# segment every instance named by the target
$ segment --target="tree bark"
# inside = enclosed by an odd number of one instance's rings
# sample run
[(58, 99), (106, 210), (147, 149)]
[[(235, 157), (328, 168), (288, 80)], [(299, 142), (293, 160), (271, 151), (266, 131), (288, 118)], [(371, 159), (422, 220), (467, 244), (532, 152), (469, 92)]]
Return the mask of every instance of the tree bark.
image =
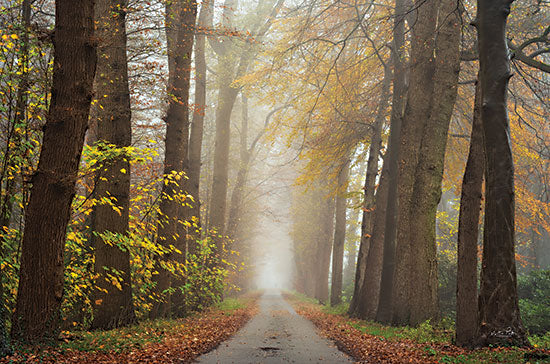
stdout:
[(375, 203), (376, 177), (378, 174), (378, 158), (381, 146), (381, 134), (383, 119), (381, 124), (377, 124), (378, 118), (374, 121), (371, 133), (371, 143), (369, 147), (369, 156), (367, 164), (367, 170), (365, 178), (364, 191), (363, 214), (361, 228), (361, 237), (356, 267), (354, 290), (350, 306), (347, 313), (354, 316), (359, 316), (359, 306), (361, 303), (361, 296), (366, 267), (370, 241), (372, 230), (372, 224), (373, 212), (375, 208), (374, 201)]
[[(95, 329), (109, 329), (131, 323), (135, 318), (132, 300), (130, 257), (128, 247), (119, 247), (117, 242), (102, 237), (96, 234), (114, 233), (124, 237), (128, 232), (130, 197), (130, 164), (123, 154), (113, 160), (107, 161), (100, 171), (94, 190), (94, 198), (99, 201), (113, 197), (113, 204), (120, 210), (115, 210), (112, 205), (101, 203), (95, 205), (92, 216), (93, 242), (95, 257), (94, 271), (97, 276), (93, 298), (93, 321), (91, 327)], [(118, 148), (128, 147), (131, 143), (131, 116), (126, 47), (127, 43), (125, 17), (126, 0), (96, 0), (95, 7), (96, 37), (98, 41), (98, 57), (94, 89), (94, 93), (98, 99), (98, 105), (96, 109), (97, 139)], [(120, 289), (112, 282), (113, 269), (122, 273), (121, 277), (114, 276)]]
[(483, 135), (481, 112), (480, 81), (476, 82), (474, 108), (469, 153), (463, 178), (460, 205), (457, 250), (457, 280), (456, 327), (456, 345), (468, 347), (474, 347), (477, 336), (478, 322), (478, 272), (477, 265), (479, 222), (482, 194), (483, 177), (485, 168), (484, 164)]
[(384, 239), (383, 258), (378, 306), (376, 320), (386, 323), (391, 323), (392, 288), (395, 263), (395, 243), (397, 223), (397, 196), (398, 174), (398, 160), (400, 149), (400, 139), (405, 97), (407, 90), (406, 80), (407, 76), (404, 57), (405, 31), (404, 19), (406, 12), (405, 0), (396, 0), (393, 34), (392, 55), (393, 71), (393, 84), (392, 105), (390, 123), (390, 131), (387, 154), (384, 159), (382, 174), (387, 181), (388, 187), (384, 226)]
[(201, 160), (205, 113), (206, 111), (206, 69), (205, 46), (207, 27), (212, 27), (212, 16), (213, 0), (209, 0), (201, 4), (201, 8), (198, 20), (198, 28), (195, 37), (195, 101), (195, 108), (192, 119), (189, 143), (189, 165), (187, 189), (188, 194), (192, 196), (193, 200), (193, 209), (190, 215), (195, 217), (197, 226), (200, 228), (200, 211), (201, 207), (200, 198), (200, 184)]
[(347, 189), (349, 174), (349, 158), (342, 165), (341, 170), (338, 176), (338, 193), (336, 197), (335, 224), (332, 257), (332, 269), (330, 302), (332, 306), (340, 304), (341, 302), (343, 275), (343, 268), (344, 248), (346, 233), (346, 225)]
[(424, 129), (415, 175), (414, 190), (412, 197), (413, 207), (410, 211), (411, 230), (410, 235), (412, 271), (410, 304), (411, 308), (409, 324), (415, 326), (429, 319), (434, 320), (439, 317), (437, 266), (436, 221), (437, 208), (441, 197), (441, 190), (448, 130), (456, 99), (460, 64), (460, 46), (462, 22), (460, 3), (456, 0), (442, 0), (439, 12), (435, 49), (435, 59), (434, 88), (430, 113)]
[(516, 269), (515, 261), (514, 188), (514, 166), (510, 141), (510, 132), (507, 108), (507, 85), (511, 76), (510, 67), (509, 52), (506, 41), (506, 27), (507, 17), (510, 11), (511, 0), (479, 0), (477, 18), (478, 39), (480, 70), (479, 77), (481, 85), (481, 114), (485, 146), (486, 170), (486, 194), (483, 251), (479, 300), (479, 323), (478, 344), (484, 346), (492, 344), (526, 346), (528, 343), (521, 319), (518, 304)]
[(234, 189), (231, 196), (229, 214), (226, 232), (226, 235), (233, 239), (238, 239), (239, 232), (238, 231), (239, 222), (241, 218), (241, 208), (244, 190), (247, 179), (251, 156), (253, 151), (248, 149), (248, 99), (241, 93), (242, 101), (242, 115), (240, 135), (240, 158), (238, 171)]
[[(189, 98), (191, 55), (193, 45), (196, 10), (196, 0), (183, 0), (166, 3), (166, 26), (169, 68), (169, 83), (168, 87), (169, 105), (165, 119), (166, 129), (164, 174), (168, 175), (174, 172), (181, 176), (170, 183), (163, 184), (162, 199), (160, 206), (159, 228), (157, 242), (166, 247), (175, 246), (182, 254), (165, 254), (161, 259), (165, 261), (174, 260), (180, 263), (185, 261), (185, 237), (178, 237), (180, 221), (182, 218), (183, 204), (188, 202), (183, 197), (184, 178), (181, 174), (187, 170), (187, 163), (189, 132)], [(159, 273), (154, 276), (156, 283), (156, 294), (161, 300), (155, 304), (151, 312), (151, 317), (165, 316), (171, 308), (170, 298), (165, 296), (164, 291), (172, 285), (171, 273), (159, 265), (158, 269)], [(176, 309), (181, 308), (181, 297), (176, 299)]]
[[(358, 317), (369, 319), (374, 319), (376, 315), (376, 311), (378, 304), (383, 257), (384, 227), (386, 209), (388, 193), (388, 181), (387, 176), (382, 175), (379, 183), (379, 187), (376, 194), (376, 201), (370, 209), (375, 211), (370, 211), (372, 223), (369, 229), (371, 235), (363, 282), (359, 292), (359, 300), (358, 308), (356, 313)], [(384, 122), (386, 118), (386, 113), (390, 98), (391, 73), (391, 69), (389, 65), (385, 63), (384, 68), (385, 72), (376, 119), (374, 122), (373, 138), (369, 152), (369, 160), (371, 152), (375, 159), (378, 173), (378, 156), (381, 148), (382, 140), (381, 134)]]
[(56, 24), (54, 32), (54, 69), (51, 102), (45, 127), (42, 147), (37, 170), (33, 176), (30, 198), (26, 213), (17, 299), (12, 328), (12, 338), (27, 342), (43, 342), (56, 340), (59, 332), (60, 307), (63, 294), (63, 253), (66, 229), (70, 216), (71, 204), (75, 191), (75, 185), (88, 119), (96, 61), (96, 51), (94, 42), (93, 0), (81, 1), (77, 7), (72, 0), (56, 0)]
[(329, 191), (325, 188), (322, 188), (320, 193), (321, 201), (320, 200), (319, 232), (317, 236), (317, 251), (316, 253), (317, 259), (311, 263), (315, 269), (312, 271), (316, 271), (315, 283), (315, 297), (320, 303), (324, 304), (328, 302), (329, 296), (328, 282), (330, 265), (330, 259), (334, 225), (334, 216), (335, 198), (327, 196)]
[(415, 170), (417, 166), (424, 127), (429, 116), (433, 92), (433, 77), (435, 70), (433, 55), (434, 51), (434, 36), (436, 29), (439, 0), (416, 0), (415, 7), (416, 22), (412, 28), (411, 45), (410, 80), (409, 89), (402, 125), (400, 139), (401, 148), (399, 160), (398, 187), (398, 218), (396, 248), (395, 264), (392, 293), (392, 322), (397, 325), (404, 325), (409, 323), (410, 318), (411, 288), (414, 284), (411, 279), (412, 263), (411, 230), (418, 228), (412, 224), (411, 215), (414, 211), (413, 198), (415, 175)]

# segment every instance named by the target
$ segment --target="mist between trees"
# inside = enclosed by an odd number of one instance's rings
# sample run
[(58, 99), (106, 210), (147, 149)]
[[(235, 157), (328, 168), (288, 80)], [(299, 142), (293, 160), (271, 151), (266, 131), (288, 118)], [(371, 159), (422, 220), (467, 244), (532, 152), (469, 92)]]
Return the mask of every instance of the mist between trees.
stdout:
[(550, 253), (550, 149), (550, 7), (544, 2), (421, 0), (370, 1), (212, 0), (82, 0), (77, 7), (72, 0), (0, 0), (0, 195), (1, 283), (0, 330), (4, 354), (9, 351), (8, 341), (39, 343), (55, 341), (61, 330), (100, 330), (129, 325), (148, 318), (183, 317), (239, 293), (264, 288), (296, 290), (329, 305), (346, 305), (349, 315), (386, 324), (415, 326), (449, 317), (456, 324), (456, 343), (463, 346), (528, 345), (527, 334), (545, 334), (550, 328)]

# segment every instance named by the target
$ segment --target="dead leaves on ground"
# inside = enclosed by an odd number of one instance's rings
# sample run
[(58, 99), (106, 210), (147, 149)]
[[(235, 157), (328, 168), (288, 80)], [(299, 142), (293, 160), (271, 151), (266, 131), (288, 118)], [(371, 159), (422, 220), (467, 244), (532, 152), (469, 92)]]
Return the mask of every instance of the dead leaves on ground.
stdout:
[(131, 351), (122, 353), (104, 352), (86, 352), (68, 349), (51, 348), (33, 349), (26, 353), (17, 353), (12, 356), (1, 359), (0, 363), (48, 363), (71, 364), (85, 364), (90, 363), (105, 364), (122, 363), (126, 364), (149, 363), (167, 364), (191, 362), (196, 357), (213, 349), (237, 332), (257, 311), (256, 301), (252, 301), (244, 308), (234, 310), (230, 313), (217, 309), (211, 309), (199, 314), (181, 320), (180, 326), (158, 343), (149, 344), (143, 349), (137, 348)]
[(345, 352), (361, 363), (393, 363), (397, 364), (406, 363), (424, 364), (435, 363), (544, 363), (548, 361), (531, 360), (527, 355), (543, 354), (547, 359), (550, 352), (541, 350), (535, 351), (512, 348), (499, 348), (485, 349), (478, 351), (472, 351), (444, 343), (433, 344), (420, 343), (407, 339), (390, 340), (380, 336), (371, 335), (363, 332), (358, 329), (360, 321), (339, 315), (323, 312), (321, 306), (296, 300), (291, 296), (285, 296), (293, 305), (296, 312), (313, 322), (322, 335), (333, 341), (341, 351)]

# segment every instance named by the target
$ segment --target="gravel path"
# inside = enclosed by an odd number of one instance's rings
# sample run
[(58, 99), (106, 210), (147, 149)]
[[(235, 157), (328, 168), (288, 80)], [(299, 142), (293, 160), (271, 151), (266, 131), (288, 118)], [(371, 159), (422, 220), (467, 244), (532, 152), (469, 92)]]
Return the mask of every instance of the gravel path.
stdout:
[(237, 363), (241, 364), (252, 363), (329, 363), (333, 364), (346, 363), (353, 363), (352, 359), (337, 349), (333, 343), (319, 336), (314, 326), (311, 322), (297, 314), (289, 304), (284, 300), (279, 292), (267, 292), (260, 299), (260, 313), (253, 318), (231, 339), (223, 343), (216, 349), (198, 358), (198, 363)]

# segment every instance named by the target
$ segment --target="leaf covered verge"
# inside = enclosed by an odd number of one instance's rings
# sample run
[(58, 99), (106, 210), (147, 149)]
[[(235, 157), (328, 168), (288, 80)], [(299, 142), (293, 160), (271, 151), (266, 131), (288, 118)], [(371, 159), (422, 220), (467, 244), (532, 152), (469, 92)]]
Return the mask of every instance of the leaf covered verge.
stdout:
[(186, 363), (216, 347), (235, 333), (257, 312), (257, 294), (250, 294), (237, 299), (230, 298), (202, 312), (193, 314), (183, 319), (165, 319), (144, 321), (136, 325), (107, 331), (64, 331), (57, 346), (17, 348), (14, 355), (0, 359), (0, 363), (113, 363)]
[(508, 348), (490, 348), (474, 350), (469, 350), (452, 345), (453, 330), (442, 327), (434, 327), (428, 323), (421, 324), (418, 328), (402, 327), (392, 327), (348, 317), (342, 307), (331, 308), (314, 303), (311, 299), (305, 299), (299, 295), (286, 294), (285, 298), (293, 305), (297, 313), (312, 321), (323, 336), (335, 342), (339, 349), (347, 353), (359, 362), (388, 363), (484, 363), (529, 363), (536, 364), (550, 363), (550, 351), (547, 343), (539, 337), (531, 338), (534, 349)]

